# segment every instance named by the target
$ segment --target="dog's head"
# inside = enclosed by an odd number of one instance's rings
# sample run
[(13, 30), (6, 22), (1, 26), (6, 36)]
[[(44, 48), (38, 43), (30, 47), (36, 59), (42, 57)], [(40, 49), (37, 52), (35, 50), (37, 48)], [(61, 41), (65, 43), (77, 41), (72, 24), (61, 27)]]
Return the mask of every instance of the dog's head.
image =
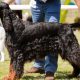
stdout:
[(5, 30), (5, 31), (10, 32), (14, 29), (12, 29), (12, 24), (10, 18), (9, 17), (9, 13), (10, 9), (8, 4), (3, 2), (1, 2), (0, 5), (0, 16), (3, 26)]
[(1, 2), (0, 5), (0, 11), (4, 9), (10, 9), (8, 4), (4, 2)]
[(0, 18), (2, 18), (4, 8), (5, 9), (10, 9), (8, 4), (3, 2), (1, 2), (0, 5)]

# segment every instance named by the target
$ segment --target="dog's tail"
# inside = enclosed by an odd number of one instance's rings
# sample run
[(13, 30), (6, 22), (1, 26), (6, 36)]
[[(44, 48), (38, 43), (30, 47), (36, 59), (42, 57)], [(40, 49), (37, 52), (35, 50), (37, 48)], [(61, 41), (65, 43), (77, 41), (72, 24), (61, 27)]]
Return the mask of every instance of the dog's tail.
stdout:
[(74, 19), (74, 23), (71, 24), (71, 28), (80, 29), (80, 18), (78, 17), (77, 17)]
[(78, 23), (74, 23), (70, 24), (70, 27), (73, 28), (78, 29), (79, 28), (80, 30), (80, 22)]

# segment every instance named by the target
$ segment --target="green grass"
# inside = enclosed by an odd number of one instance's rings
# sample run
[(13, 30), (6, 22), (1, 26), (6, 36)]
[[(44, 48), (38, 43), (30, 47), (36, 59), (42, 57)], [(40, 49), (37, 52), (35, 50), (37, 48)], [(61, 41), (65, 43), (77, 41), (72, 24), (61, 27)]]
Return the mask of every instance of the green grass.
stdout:
[[(56, 73), (55, 74), (55, 79), (58, 80), (79, 80), (75, 78), (72, 79), (69, 79), (68, 76), (72, 71), (72, 68), (68, 62), (64, 61), (59, 57), (58, 62), (58, 68)], [(9, 68), (9, 58), (7, 53), (6, 58), (6, 60), (4, 62), (0, 62), (0, 80), (2, 80), (3, 77), (8, 74)], [(34, 73), (36, 74), (24, 74), (22, 78), (20, 79), (23, 80), (44, 80), (44, 74)], [(24, 68), (25, 70), (25, 71), (31, 67), (33, 63), (33, 62), (29, 63), (26, 63)]]

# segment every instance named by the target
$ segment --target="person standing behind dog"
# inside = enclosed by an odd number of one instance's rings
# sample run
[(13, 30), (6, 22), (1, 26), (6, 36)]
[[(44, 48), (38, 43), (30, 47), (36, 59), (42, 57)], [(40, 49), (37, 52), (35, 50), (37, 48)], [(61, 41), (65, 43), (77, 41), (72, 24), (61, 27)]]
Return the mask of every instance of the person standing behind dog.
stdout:
[[(31, 6), (31, 11), (32, 15), (33, 23), (38, 22), (59, 22), (60, 16), (60, 12), (61, 4), (60, 0), (31, 0), (30, 4)], [(54, 75), (57, 69), (57, 65), (58, 57), (57, 53), (56, 56), (54, 56), (49, 53), (48, 53), (46, 57), (45, 56), (45, 60), (40, 59), (36, 59), (33, 65), (33, 67), (29, 68), (31, 69), (26, 71), (29, 73), (38, 73), (39, 71), (39, 73), (44, 71), (45, 69), (45, 80), (54, 80)], [(79, 4), (80, 0), (75, 0), (79, 8), (80, 4), (80, 2)]]
[[(59, 22), (60, 16), (60, 10), (61, 4), (60, 0), (31, 0), (30, 4), (31, 8), (32, 17), (33, 21), (33, 23), (38, 22)], [(49, 52), (45, 58), (45, 60), (43, 59), (36, 59), (34, 63), (32, 68), (29, 70), (26, 71), (29, 73), (35, 73), (39, 72), (40, 73), (45, 71), (45, 80), (54, 80), (54, 73), (55, 73), (57, 69), (57, 63), (58, 57), (57, 53), (55, 57), (55, 55), (51, 55)]]

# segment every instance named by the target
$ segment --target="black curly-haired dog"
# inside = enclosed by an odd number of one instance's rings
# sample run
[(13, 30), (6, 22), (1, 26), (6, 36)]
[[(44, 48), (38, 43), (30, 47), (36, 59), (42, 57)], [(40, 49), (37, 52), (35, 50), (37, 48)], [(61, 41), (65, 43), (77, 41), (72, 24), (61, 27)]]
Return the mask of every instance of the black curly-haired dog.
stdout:
[[(34, 59), (38, 58), (42, 58), (49, 53), (53, 53), (51, 54), (56, 56), (55, 57), (60, 53), (61, 57), (69, 62), (73, 67), (73, 77), (77, 77), (80, 71), (80, 50), (78, 42), (73, 32), (72, 27), (74, 27), (75, 28), (80, 26), (80, 23), (69, 24), (53, 23), (47, 23), (43, 22), (37, 23), (31, 24), (33, 23), (26, 22), (26, 25), (24, 25), (22, 20), (16, 17), (16, 16), (9, 7), (8, 4), (4, 3), (1, 3), (0, 6), (0, 14), (1, 20), (3, 24), (4, 28), (6, 32), (6, 41), (7, 47), (9, 51), (10, 57), (10, 69), (9, 76), (5, 77), (4, 80), (15, 80), (20, 79), (22, 75), (24, 70), (24, 66), (25, 62), (32, 61)], [(4, 16), (1, 16), (2, 15)]]

